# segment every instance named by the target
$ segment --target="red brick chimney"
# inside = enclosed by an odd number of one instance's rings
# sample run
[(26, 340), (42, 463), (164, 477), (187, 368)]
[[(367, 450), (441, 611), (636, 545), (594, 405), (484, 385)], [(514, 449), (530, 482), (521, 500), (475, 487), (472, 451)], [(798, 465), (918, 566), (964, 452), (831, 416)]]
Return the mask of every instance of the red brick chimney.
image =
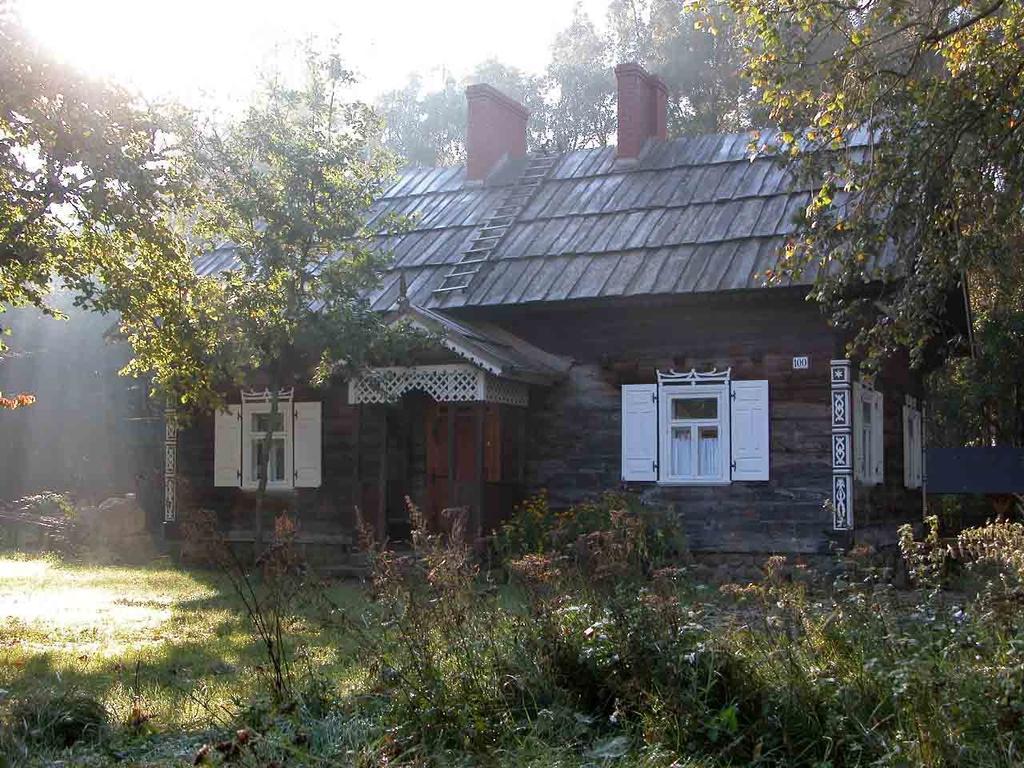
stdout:
[(526, 133), (529, 111), (520, 104), (489, 85), (473, 84), (466, 88), (468, 113), (466, 145), (467, 149), (467, 180), (482, 181), (506, 157), (525, 157), (527, 148)]
[(617, 157), (621, 159), (637, 159), (648, 139), (664, 140), (667, 136), (667, 86), (659, 77), (649, 74), (638, 63), (623, 63), (615, 68), (617, 84)]

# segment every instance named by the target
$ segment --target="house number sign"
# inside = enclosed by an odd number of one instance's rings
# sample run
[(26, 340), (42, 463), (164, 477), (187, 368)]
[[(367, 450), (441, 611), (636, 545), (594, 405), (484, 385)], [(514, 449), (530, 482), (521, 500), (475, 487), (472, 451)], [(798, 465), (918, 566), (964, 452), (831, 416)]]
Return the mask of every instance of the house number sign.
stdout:
[(807, 370), (809, 367), (809, 356), (794, 356), (792, 359), (792, 370)]

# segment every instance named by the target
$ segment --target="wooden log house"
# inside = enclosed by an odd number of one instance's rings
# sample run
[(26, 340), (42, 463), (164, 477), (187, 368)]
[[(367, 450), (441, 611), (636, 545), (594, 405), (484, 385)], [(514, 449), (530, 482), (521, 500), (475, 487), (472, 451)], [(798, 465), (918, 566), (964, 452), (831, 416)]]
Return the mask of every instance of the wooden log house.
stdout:
[[(617, 146), (554, 154), (526, 152), (527, 110), (488, 85), (469, 86), (466, 166), (406, 169), (371, 210), (371, 223), (393, 212), (416, 218), (412, 231), (378, 240), (394, 256), (393, 267), (369, 300), (377, 311), (409, 320), (438, 338), (436, 348), (401, 367), (375, 369), (321, 391), (289, 391), (268, 471), (276, 509), (289, 509), (306, 535), (341, 551), (352, 536), (358, 506), (382, 536), (401, 541), (409, 531), (408, 495), (434, 521), (449, 505), (469, 506), (472, 533), (484, 536), (528, 494), (545, 489), (553, 505), (568, 505), (621, 486), (676, 511), (694, 551), (825, 553), (833, 543), (895, 530), (894, 524), (921, 515), (921, 380), (897, 362), (870, 381), (843, 355), (844, 339), (806, 299), (807, 284), (765, 287), (762, 278), (810, 197), (774, 158), (748, 156), (749, 135), (705, 135), (666, 140), (666, 89), (661, 80), (634, 64), (619, 65)], [(212, 415), (180, 434), (168, 427), (165, 517), (175, 521), (195, 507), (214, 508), (236, 539), (251, 535), (258, 435), (266, 428), (266, 393), (238, 392), (228, 413)], [(232, 266), (229, 247), (203, 257), (198, 268), (209, 275)]]

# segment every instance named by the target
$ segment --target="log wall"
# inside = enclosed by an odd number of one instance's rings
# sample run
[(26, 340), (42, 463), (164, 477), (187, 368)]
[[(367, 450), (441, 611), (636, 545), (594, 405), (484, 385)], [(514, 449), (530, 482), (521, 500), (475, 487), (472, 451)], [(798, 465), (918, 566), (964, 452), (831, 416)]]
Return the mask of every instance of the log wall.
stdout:
[[(647, 483), (630, 484), (649, 503), (669, 506), (679, 517), (693, 551), (825, 553), (834, 543), (849, 547), (852, 538), (831, 531), (831, 515), (823, 506), (831, 492), (829, 361), (841, 353), (842, 343), (815, 307), (796, 294), (782, 290), (732, 296), (554, 307), (506, 307), (460, 314), (493, 321), (545, 350), (572, 358), (573, 365), (567, 378), (551, 388), (534, 388), (524, 420), (525, 450), (515, 461), (529, 491), (546, 489), (554, 505), (567, 506), (620, 486), (620, 385), (656, 381), (656, 370), (703, 370), (732, 368), (733, 379), (768, 379), (770, 392), (771, 480), (710, 487), (663, 487)], [(277, 508), (288, 507), (305, 530), (352, 534), (357, 504), (382, 532), (388, 464), (386, 407), (348, 405), (344, 385), (298, 398), (324, 401), (323, 487), (276, 495)], [(918, 494), (903, 489), (901, 407), (905, 390), (918, 394), (916, 382), (896, 363), (879, 382), (885, 394), (886, 450), (886, 485), (871, 489), (857, 488), (855, 525), (894, 537), (896, 523), (921, 516)], [(180, 438), (179, 476), (188, 480), (187, 504), (217, 508), (227, 528), (251, 528), (252, 493), (212, 487), (213, 419), (201, 420)], [(792, 370), (793, 356), (809, 356), (808, 370)]]
[[(826, 552), (832, 537), (830, 516), (822, 507), (830, 492), (829, 362), (836, 352), (836, 341), (819, 312), (791, 296), (784, 300), (757, 301), (747, 300), (679, 302), (657, 306), (595, 307), (586, 311), (538, 311), (502, 318), (502, 324), (538, 346), (575, 359), (568, 379), (551, 389), (534, 391), (530, 409), (528, 485), (547, 489), (553, 504), (566, 506), (620, 485), (620, 385), (656, 381), (656, 370), (704, 370), (732, 368), (733, 379), (768, 379), (770, 392), (771, 481), (708, 487), (667, 487), (649, 483), (629, 484), (649, 503), (669, 506), (679, 515), (691, 549), (727, 552)], [(793, 371), (793, 356), (810, 356), (810, 369)]]

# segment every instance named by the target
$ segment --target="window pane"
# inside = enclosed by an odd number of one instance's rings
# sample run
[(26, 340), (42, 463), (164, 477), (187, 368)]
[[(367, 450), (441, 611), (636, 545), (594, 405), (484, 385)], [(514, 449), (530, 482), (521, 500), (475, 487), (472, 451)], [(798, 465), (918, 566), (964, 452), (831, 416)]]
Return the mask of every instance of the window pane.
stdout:
[(671, 450), (671, 475), (677, 477), (693, 477), (692, 454), (692, 436), (690, 427), (678, 427), (672, 429)]
[(272, 441), (270, 462), (268, 475), (271, 481), (283, 481), (285, 478), (284, 443), (284, 439), (276, 439)]
[[(268, 477), (270, 482), (281, 481), (285, 479), (284, 473), (285, 465), (285, 439), (278, 438), (271, 441), (268, 469)], [(260, 478), (260, 471), (262, 464), (264, 444), (263, 439), (254, 439), (252, 443), (252, 460), (250, 478), (253, 482), (258, 482)]]
[(699, 427), (698, 457), (699, 477), (716, 477), (720, 476), (719, 463), (720, 452), (719, 447), (719, 431), (717, 427)]
[(252, 432), (265, 434), (272, 423), (274, 432), (284, 432), (284, 412), (276, 413), (271, 421), (271, 414), (267, 413), (260, 413), (252, 414)]
[(862, 474), (865, 480), (873, 464), (872, 454), (873, 448), (872, 428), (869, 421), (862, 426), (861, 433), (861, 455), (859, 458)]
[(718, 415), (718, 398), (713, 396), (708, 398), (673, 398), (672, 408), (672, 419), (716, 419)]

